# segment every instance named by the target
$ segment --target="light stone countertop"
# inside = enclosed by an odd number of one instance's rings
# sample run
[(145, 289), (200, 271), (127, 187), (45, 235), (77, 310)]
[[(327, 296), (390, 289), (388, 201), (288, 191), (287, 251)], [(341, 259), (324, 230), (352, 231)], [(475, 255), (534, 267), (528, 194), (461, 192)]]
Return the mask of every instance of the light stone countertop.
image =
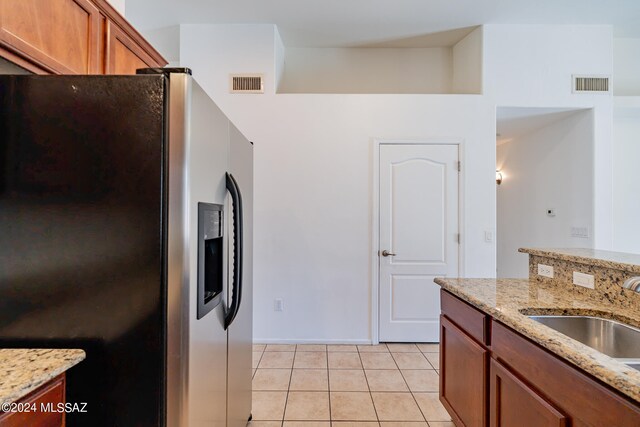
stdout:
[(525, 314), (555, 314), (594, 315), (619, 320), (640, 327), (640, 312), (631, 308), (614, 307), (605, 300), (601, 301), (549, 283), (543, 283), (527, 279), (506, 279), (438, 278), (434, 280), (444, 289), (457, 296), (572, 364), (576, 366), (640, 404), (640, 372), (550, 328), (528, 318)]
[(85, 359), (86, 355), (83, 350), (75, 349), (0, 349), (0, 405), (17, 401), (42, 385), (56, 377)]
[(583, 248), (548, 249), (542, 248), (520, 248), (518, 252), (525, 253), (538, 256), (547, 257), (583, 264), (600, 267), (626, 271), (640, 274), (640, 254), (635, 254)]

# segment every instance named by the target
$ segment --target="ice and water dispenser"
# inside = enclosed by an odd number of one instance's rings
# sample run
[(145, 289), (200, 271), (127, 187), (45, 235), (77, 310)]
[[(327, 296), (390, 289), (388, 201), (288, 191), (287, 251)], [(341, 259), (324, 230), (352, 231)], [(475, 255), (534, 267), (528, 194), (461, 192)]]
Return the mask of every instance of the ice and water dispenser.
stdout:
[(219, 304), (222, 298), (224, 278), (224, 231), (223, 205), (207, 203), (198, 203), (198, 280), (197, 303), (197, 318), (199, 319), (203, 317)]

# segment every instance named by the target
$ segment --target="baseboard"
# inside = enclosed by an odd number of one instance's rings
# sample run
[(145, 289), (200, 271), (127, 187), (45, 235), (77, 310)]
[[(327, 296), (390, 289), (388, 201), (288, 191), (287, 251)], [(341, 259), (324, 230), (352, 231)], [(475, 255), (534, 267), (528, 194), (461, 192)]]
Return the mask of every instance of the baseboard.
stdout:
[(261, 338), (254, 338), (253, 341), (256, 344), (335, 344), (358, 345), (369, 345), (373, 342), (369, 339), (285, 339), (271, 338), (267, 339)]

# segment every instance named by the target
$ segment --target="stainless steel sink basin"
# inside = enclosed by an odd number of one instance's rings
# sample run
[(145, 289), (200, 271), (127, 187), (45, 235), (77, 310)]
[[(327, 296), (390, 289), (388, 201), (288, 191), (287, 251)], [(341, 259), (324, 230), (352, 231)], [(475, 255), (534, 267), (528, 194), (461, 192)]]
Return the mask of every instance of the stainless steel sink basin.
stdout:
[(640, 329), (612, 320), (596, 317), (584, 316), (538, 315), (536, 316), (527, 316), (532, 319), (609, 356), (640, 370)]

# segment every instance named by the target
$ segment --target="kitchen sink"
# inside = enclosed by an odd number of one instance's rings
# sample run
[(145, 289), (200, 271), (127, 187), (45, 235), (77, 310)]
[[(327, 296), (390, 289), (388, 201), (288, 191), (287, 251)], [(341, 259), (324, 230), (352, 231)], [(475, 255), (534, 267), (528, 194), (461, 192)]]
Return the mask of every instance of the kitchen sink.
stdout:
[(537, 315), (530, 315), (531, 319), (555, 330), (592, 348), (624, 363), (635, 369), (640, 370), (640, 329), (617, 321), (603, 318), (588, 316)]

